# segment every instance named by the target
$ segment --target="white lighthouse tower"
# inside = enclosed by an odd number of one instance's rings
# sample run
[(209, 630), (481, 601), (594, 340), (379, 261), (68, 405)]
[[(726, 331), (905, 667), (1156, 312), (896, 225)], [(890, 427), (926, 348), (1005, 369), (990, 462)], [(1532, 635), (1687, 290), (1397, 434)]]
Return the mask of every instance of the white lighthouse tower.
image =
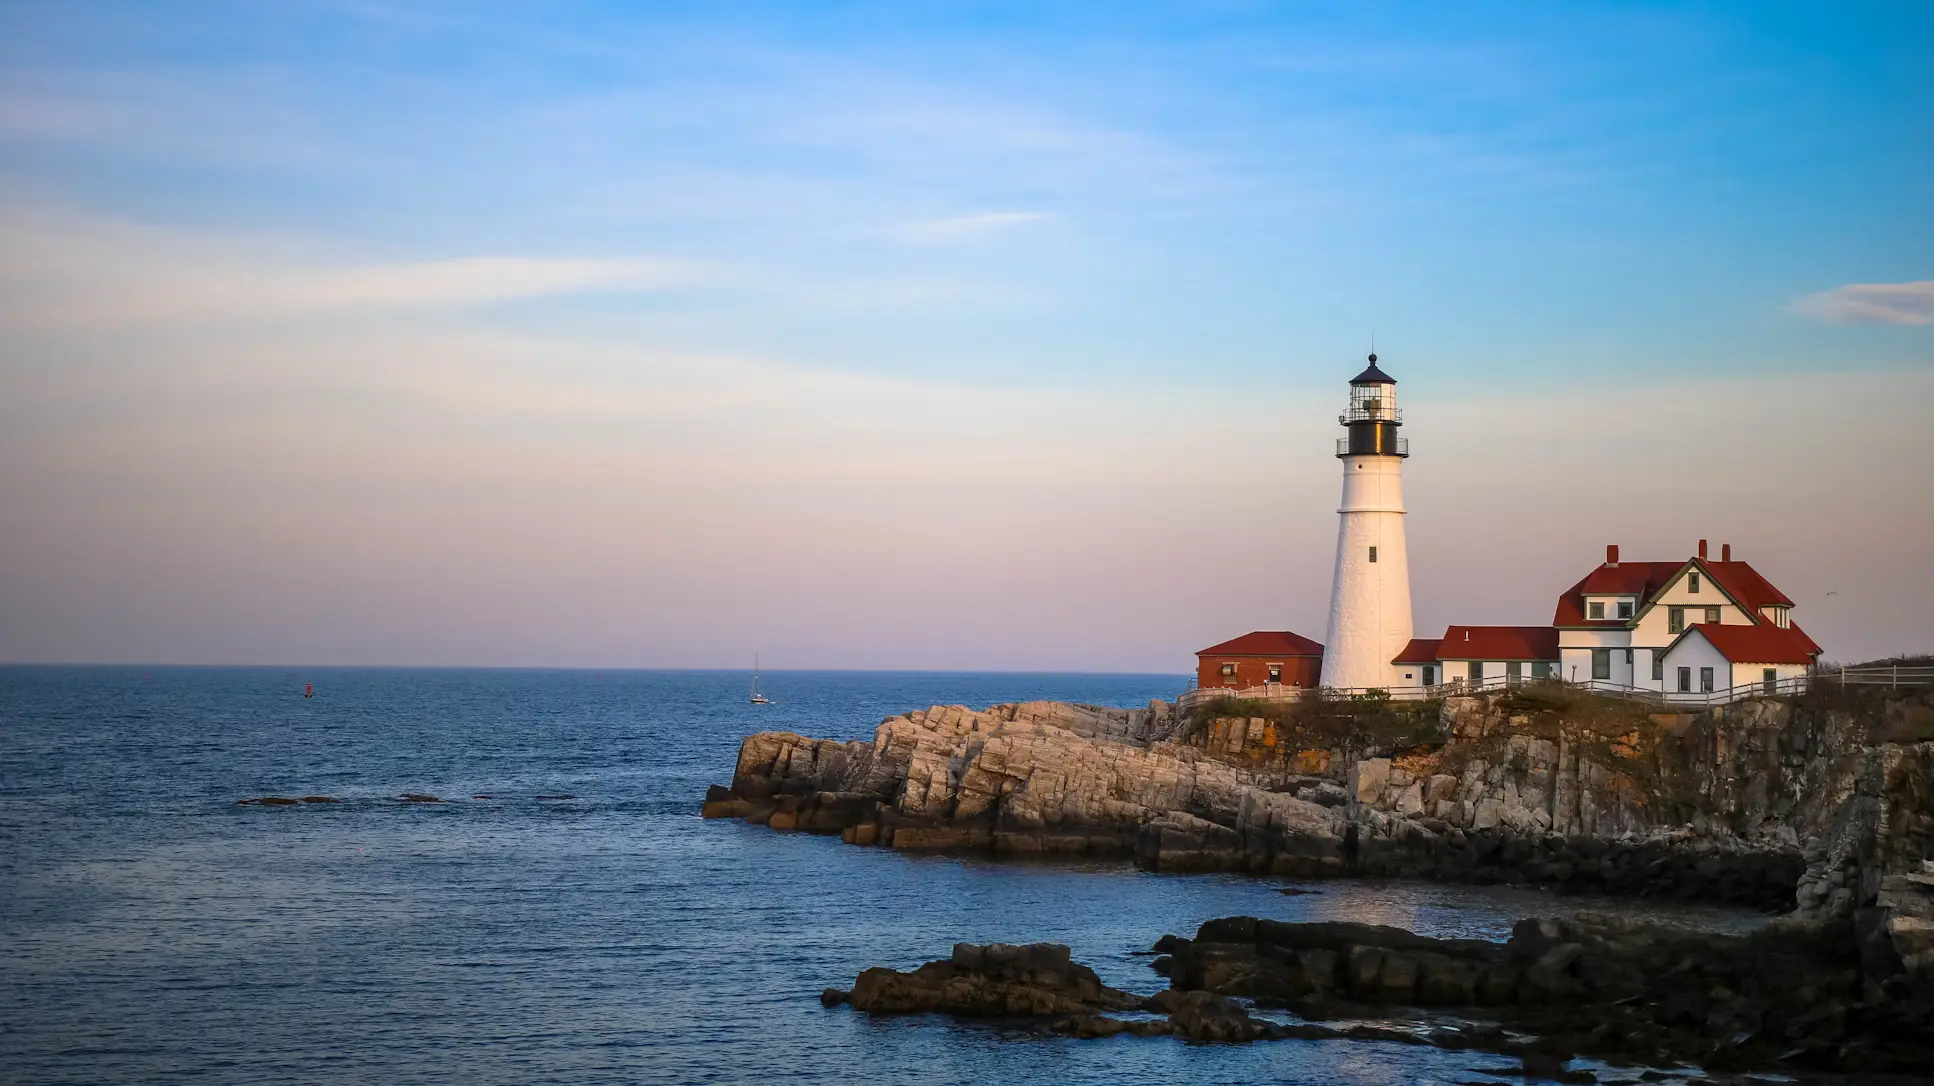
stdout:
[(1349, 409), (1338, 419), (1348, 432), (1336, 448), (1344, 473), (1332, 598), (1320, 682), (1332, 688), (1390, 688), (1395, 670), (1392, 660), (1405, 648), (1413, 632), (1401, 479), (1402, 465), (1408, 454), (1407, 441), (1396, 436), (1402, 419), (1395, 402), (1395, 381), (1376, 367), (1377, 355), (1371, 353), (1368, 368), (1350, 382)]

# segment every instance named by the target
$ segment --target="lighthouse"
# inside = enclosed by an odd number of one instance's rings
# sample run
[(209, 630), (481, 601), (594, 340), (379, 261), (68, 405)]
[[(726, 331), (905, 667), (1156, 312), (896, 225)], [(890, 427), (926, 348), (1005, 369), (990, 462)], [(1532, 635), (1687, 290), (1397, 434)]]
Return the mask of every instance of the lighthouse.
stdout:
[(1389, 688), (1393, 683), (1394, 660), (1412, 638), (1412, 616), (1402, 493), (1402, 465), (1408, 454), (1407, 441), (1397, 436), (1402, 422), (1395, 395), (1396, 381), (1380, 370), (1373, 352), (1367, 369), (1350, 381), (1348, 409), (1338, 418), (1348, 434), (1336, 443), (1344, 474), (1331, 605), (1320, 682), (1331, 688)]

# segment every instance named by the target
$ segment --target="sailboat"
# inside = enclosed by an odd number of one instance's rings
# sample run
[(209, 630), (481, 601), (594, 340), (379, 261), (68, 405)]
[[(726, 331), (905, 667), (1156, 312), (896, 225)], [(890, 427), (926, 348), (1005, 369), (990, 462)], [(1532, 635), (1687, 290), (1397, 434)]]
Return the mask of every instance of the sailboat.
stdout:
[(770, 700), (759, 691), (759, 670), (758, 659), (755, 654), (755, 665), (750, 694), (750, 703), (756, 705), (773, 704)]

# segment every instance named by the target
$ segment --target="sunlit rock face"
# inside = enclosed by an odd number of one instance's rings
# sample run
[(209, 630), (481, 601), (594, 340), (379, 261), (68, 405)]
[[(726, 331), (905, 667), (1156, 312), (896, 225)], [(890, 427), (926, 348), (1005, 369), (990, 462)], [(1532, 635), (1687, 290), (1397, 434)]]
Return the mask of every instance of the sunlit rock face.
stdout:
[(1685, 897), (1795, 910), (1802, 920), (1835, 920), (1873, 909), (1867, 925), (1895, 944), (1906, 968), (1927, 969), (1934, 950), (1934, 873), (1922, 866), (1934, 856), (1934, 743), (1876, 742), (1876, 721), (1857, 712), (1766, 699), (1701, 714), (1648, 714), (1641, 708), (1583, 701), (1548, 703), (1507, 696), (1453, 699), (1403, 715), (1312, 722), (1291, 712), (1268, 717), (1193, 719), (1160, 700), (1132, 710), (1033, 701), (979, 710), (943, 705), (884, 720), (868, 743), (764, 732), (744, 740), (731, 788), (713, 788), (704, 813), (901, 849), (975, 849), (1001, 854), (1119, 855), (1158, 871), (1246, 871), (1298, 876), (1363, 874), (1532, 883), (1563, 889)]

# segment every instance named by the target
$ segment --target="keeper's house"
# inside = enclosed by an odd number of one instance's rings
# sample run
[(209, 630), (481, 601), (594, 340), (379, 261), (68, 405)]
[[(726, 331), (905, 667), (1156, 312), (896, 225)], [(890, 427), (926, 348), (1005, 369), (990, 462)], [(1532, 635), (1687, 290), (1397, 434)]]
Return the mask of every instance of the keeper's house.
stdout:
[(1312, 688), (1320, 683), (1323, 645), (1290, 631), (1255, 631), (1197, 652), (1197, 687), (1202, 689), (1223, 688), (1239, 690), (1279, 684), (1286, 687)]
[(1562, 679), (1673, 693), (1711, 692), (1801, 676), (1817, 659), (1822, 649), (1790, 618), (1793, 602), (1745, 561), (1733, 561), (1730, 544), (1723, 545), (1718, 561), (1710, 560), (1706, 541), (1700, 539), (1695, 557), (1669, 562), (1622, 562), (1616, 545), (1608, 546), (1605, 562), (1560, 596), (1553, 623), (1558, 639)]

